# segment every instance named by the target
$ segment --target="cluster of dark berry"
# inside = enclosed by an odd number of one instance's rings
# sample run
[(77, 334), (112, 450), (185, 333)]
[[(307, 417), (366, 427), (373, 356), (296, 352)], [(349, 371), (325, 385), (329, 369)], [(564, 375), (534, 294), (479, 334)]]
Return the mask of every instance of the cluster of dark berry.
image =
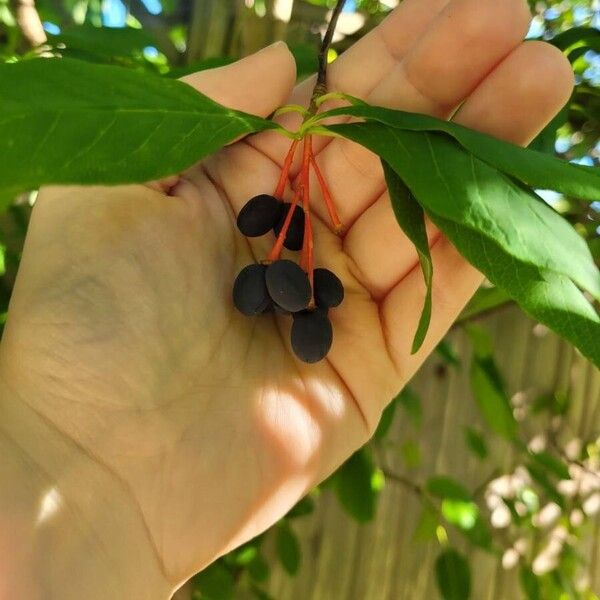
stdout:
[[(294, 352), (298, 358), (308, 363), (314, 363), (324, 358), (331, 347), (333, 336), (332, 326), (328, 316), (328, 310), (339, 305), (344, 297), (343, 285), (335, 274), (324, 268), (313, 269), (309, 261), (306, 270), (293, 261), (279, 258), (277, 250), (273, 257), (262, 264), (249, 264), (237, 275), (233, 290), (233, 300), (237, 309), (245, 315), (252, 316), (274, 312), (292, 315), (291, 344)], [(273, 230), (286, 248), (297, 251), (303, 248), (305, 229), (305, 214), (301, 206), (282, 202), (272, 195), (262, 194), (251, 199), (240, 211), (237, 221), (238, 228), (247, 237), (261, 236)]]

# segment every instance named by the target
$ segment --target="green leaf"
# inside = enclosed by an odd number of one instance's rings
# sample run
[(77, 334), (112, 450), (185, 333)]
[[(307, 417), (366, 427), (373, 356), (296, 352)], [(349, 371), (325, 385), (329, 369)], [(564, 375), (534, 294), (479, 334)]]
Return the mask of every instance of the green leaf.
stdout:
[(420, 465), (421, 461), (421, 450), (419, 444), (411, 440), (408, 440), (402, 444), (401, 449), (401, 453), (405, 464), (408, 469), (412, 469), (416, 468)]
[(436, 531), (439, 524), (439, 520), (437, 512), (428, 504), (424, 504), (413, 535), (413, 540), (421, 542), (430, 541), (436, 538)]
[(264, 583), (269, 579), (270, 575), (270, 567), (263, 555), (259, 552), (251, 562), (247, 565), (247, 569), (248, 573), (253, 580), (259, 583)]
[(289, 575), (296, 575), (299, 569), (301, 561), (301, 548), (297, 536), (287, 521), (282, 519), (277, 528), (276, 547), (278, 559), (285, 570)]
[(298, 501), (294, 507), (287, 513), (286, 518), (292, 519), (304, 516), (312, 513), (315, 509), (315, 502), (310, 496), (306, 496), (299, 501)]
[(392, 424), (398, 404), (398, 397), (395, 397), (387, 406), (383, 411), (382, 415), (377, 428), (373, 436), (373, 440), (380, 440), (384, 439), (388, 432)]
[(444, 517), (448, 522), (464, 530), (471, 530), (475, 525), (479, 515), (479, 510), (477, 506), (474, 502), (446, 498), (442, 501), (441, 510)]
[(335, 489), (339, 500), (346, 511), (359, 522), (366, 522), (372, 520), (375, 514), (377, 494), (372, 485), (372, 476), (376, 468), (364, 447), (353, 454), (342, 466), (335, 475)]
[(194, 590), (193, 595), (193, 600), (233, 600), (235, 592), (235, 581), (230, 571), (219, 561), (217, 561), (198, 574), (193, 579), (193, 586)]
[(6, 267), (5, 262), (5, 253), (6, 249), (4, 245), (0, 244), (0, 276), (5, 274)]
[(598, 29), (591, 27), (573, 27), (553, 37), (549, 42), (561, 50), (565, 50), (576, 43), (591, 40), (600, 40), (600, 32)]
[[(509, 143), (451, 122), (440, 120), (430, 116), (365, 105), (338, 108), (323, 114), (332, 116), (342, 114), (367, 118), (408, 134), (412, 132), (439, 132), (451, 137), (459, 143), (462, 147), (482, 161), (517, 180), (537, 189), (552, 189), (569, 196), (595, 202), (600, 194), (600, 169), (572, 164), (545, 153), (538, 152)], [(359, 124), (354, 123), (328, 126), (328, 129), (349, 138), (349, 132)], [(410, 188), (414, 190), (407, 180)]]
[(532, 572), (531, 567), (526, 566), (522, 566), (519, 573), (519, 580), (523, 591), (525, 595), (526, 600), (541, 600), (541, 589), (538, 577)]
[(416, 353), (422, 345), (429, 327), (431, 317), (432, 297), (432, 285), (433, 267), (425, 223), (424, 211), (403, 181), (386, 162), (382, 161), (386, 181), (393, 209), (396, 219), (404, 233), (414, 245), (418, 256), (426, 287), (426, 292), (420, 319), (413, 340), (411, 352)]
[(423, 412), (420, 396), (410, 387), (406, 386), (399, 394), (397, 397), (397, 401), (406, 413), (415, 428), (419, 430), (422, 424)]
[(437, 559), (435, 565), (435, 570), (436, 580), (440, 593), (445, 600), (469, 600), (471, 592), (471, 578), (470, 569), (467, 560), (454, 549), (447, 549), (440, 554)]
[(578, 289), (568, 278), (549, 271), (537, 269), (506, 254), (500, 247), (473, 231), (432, 215), (432, 219), (463, 256), (497, 285), (507, 291), (519, 304), (525, 312), (571, 342), (588, 358), (596, 365), (600, 367), (600, 345), (596, 342), (600, 337), (600, 317)]
[(482, 358), (475, 356), (471, 364), (470, 379), (472, 391), (482, 416), (490, 430), (507, 439), (513, 439), (517, 432), (518, 427), (511, 408), (510, 402), (502, 384), (498, 370), (492, 357)]
[(529, 461), (525, 466), (530, 474), (532, 479), (542, 488), (550, 500), (552, 500), (562, 508), (565, 506), (565, 501), (563, 497), (556, 489), (554, 484), (548, 476), (546, 468), (533, 461)]
[(480, 459), (485, 459), (488, 455), (488, 450), (486, 441), (482, 434), (473, 428), (467, 426), (464, 431), (466, 444), (473, 454)]
[(567, 466), (559, 459), (544, 451), (540, 452), (532, 453), (529, 454), (537, 464), (551, 473), (559, 479), (565, 480), (570, 478), (569, 472)]
[(0, 190), (26, 190), (50, 183), (109, 184), (143, 182), (179, 172), (240, 136), (273, 127), (271, 122), (221, 106), (184, 83), (118, 67), (88, 64), (66, 59), (42, 59), (0, 65), (0, 157)]
[(461, 362), (459, 357), (452, 345), (448, 340), (444, 339), (438, 345), (435, 350), (436, 353), (443, 358), (445, 362), (456, 367), (460, 366)]
[[(514, 259), (566, 276), (596, 297), (600, 299), (600, 275), (586, 243), (570, 224), (534, 194), (462, 148), (450, 138), (439, 134), (407, 131), (369, 122), (334, 126), (335, 131), (362, 144), (385, 160), (402, 178), (420, 204), (427, 210), (429, 215), (451, 221), (489, 239)], [(595, 193), (600, 195), (600, 174), (598, 174), (598, 186)]]
[(461, 483), (452, 478), (445, 476), (432, 476), (426, 483), (426, 488), (429, 493), (435, 496), (445, 499), (459, 500), (465, 502), (470, 502), (472, 499), (471, 495)]

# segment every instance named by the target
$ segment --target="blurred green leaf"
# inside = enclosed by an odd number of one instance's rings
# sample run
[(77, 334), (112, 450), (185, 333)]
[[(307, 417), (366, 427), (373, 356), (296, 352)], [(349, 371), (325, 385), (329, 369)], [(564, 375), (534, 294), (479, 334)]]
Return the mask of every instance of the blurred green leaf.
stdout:
[(471, 501), (471, 495), (465, 487), (461, 483), (454, 479), (446, 476), (435, 476), (428, 479), (426, 483), (426, 488), (429, 493), (440, 498), (457, 500), (467, 502)]
[(298, 518), (312, 513), (315, 509), (315, 503), (313, 499), (308, 495), (296, 503), (296, 505), (287, 513), (286, 517), (290, 519)]
[(417, 522), (413, 536), (414, 541), (424, 542), (432, 540), (436, 538), (436, 530), (439, 524), (439, 518), (437, 512), (428, 503), (424, 503), (422, 507), (421, 513)]
[(299, 569), (301, 560), (301, 548), (297, 536), (286, 519), (280, 521), (277, 527), (276, 548), (279, 561), (285, 570), (290, 575), (296, 575)]
[(233, 600), (235, 592), (235, 581), (230, 571), (223, 565), (221, 561), (217, 561), (195, 576), (192, 581), (193, 587), (193, 600)]
[(471, 388), (481, 414), (490, 430), (505, 438), (513, 439), (517, 432), (517, 423), (513, 415), (509, 399), (504, 389), (502, 378), (491, 354), (491, 342), (488, 335), (480, 328), (470, 325), (467, 330), (474, 346), (474, 356), (471, 363), (470, 378)]
[(567, 466), (564, 462), (548, 453), (544, 451), (540, 452), (531, 452), (530, 455), (537, 464), (551, 473), (559, 479), (565, 480), (570, 478), (569, 472)]
[(485, 459), (488, 455), (488, 451), (487, 444), (483, 435), (472, 427), (467, 426), (464, 431), (466, 444), (473, 454), (480, 459)]
[(530, 566), (523, 565), (519, 572), (519, 579), (521, 587), (525, 595), (526, 600), (542, 600), (539, 579), (532, 571)]
[(270, 576), (270, 567), (266, 560), (260, 551), (246, 567), (249, 575), (255, 581), (259, 583), (263, 583), (267, 581)]
[(565, 501), (562, 495), (557, 491), (555, 486), (548, 476), (547, 469), (541, 466), (537, 463), (533, 461), (526, 462), (527, 469), (533, 479), (544, 491), (550, 500), (552, 500), (562, 508), (565, 506)]
[(447, 549), (440, 554), (437, 559), (435, 565), (435, 570), (436, 580), (440, 593), (445, 600), (469, 600), (471, 593), (471, 577), (469, 565), (466, 559), (454, 549)]
[(413, 388), (406, 386), (397, 397), (398, 403), (406, 412), (415, 429), (420, 429), (422, 422), (423, 414), (421, 400), (418, 394), (414, 390)]
[(346, 511), (359, 522), (366, 522), (373, 519), (375, 513), (377, 494), (372, 485), (372, 478), (375, 468), (373, 462), (364, 447), (352, 455), (335, 474), (335, 489), (339, 500)]
[(460, 359), (458, 355), (450, 342), (446, 338), (440, 342), (436, 348), (436, 352), (446, 363), (457, 367), (460, 366)]
[(473, 528), (478, 520), (479, 510), (475, 503), (471, 501), (467, 501), (445, 498), (442, 502), (441, 508), (444, 518), (450, 523), (464, 530), (468, 530)]
[(421, 450), (419, 444), (412, 440), (408, 440), (402, 444), (401, 449), (401, 453), (405, 464), (408, 469), (412, 469), (416, 468), (420, 465), (421, 461)]
[(387, 406), (383, 411), (380, 421), (376, 430), (373, 436), (373, 439), (378, 440), (384, 439), (392, 425), (398, 403), (398, 396), (396, 396)]

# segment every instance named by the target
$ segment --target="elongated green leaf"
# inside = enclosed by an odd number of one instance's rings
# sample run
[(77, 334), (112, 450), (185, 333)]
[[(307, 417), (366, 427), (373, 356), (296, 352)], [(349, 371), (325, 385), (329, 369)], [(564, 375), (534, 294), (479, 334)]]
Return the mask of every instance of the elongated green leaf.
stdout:
[(416, 353), (422, 345), (429, 327), (431, 317), (432, 297), (432, 284), (433, 268), (428, 239), (426, 230), (424, 212), (422, 208), (412, 195), (408, 188), (393, 169), (384, 161), (382, 161), (386, 182), (395, 216), (402, 230), (415, 246), (426, 285), (426, 292), (420, 319), (414, 336), (411, 353)]
[(600, 275), (587, 245), (568, 222), (535, 196), (462, 148), (448, 137), (437, 134), (406, 131), (371, 122), (335, 126), (336, 131), (374, 151), (400, 175), (418, 201), (427, 211), (471, 229), (494, 241), (514, 258), (567, 276), (596, 297), (600, 299)]
[[(541, 189), (552, 189), (565, 194), (594, 202), (600, 195), (600, 169), (572, 164), (552, 156), (505, 142), (491, 136), (461, 126), (455, 123), (441, 120), (425, 115), (405, 112), (372, 106), (363, 105), (339, 108), (325, 114), (333, 116), (343, 114), (369, 119), (402, 130), (418, 132), (442, 132), (452, 137), (467, 150), (486, 163), (534, 188)], [(356, 124), (329, 125), (329, 129), (345, 136), (348, 129)]]
[(362, 448), (353, 454), (336, 473), (334, 477), (336, 493), (344, 509), (359, 522), (364, 522), (374, 519), (377, 495), (372, 485), (372, 477), (375, 470), (373, 463), (366, 450)]
[(546, 325), (571, 342), (588, 358), (600, 368), (600, 317), (578, 289), (567, 277), (545, 270), (538, 269), (524, 262), (517, 261), (490, 240), (469, 229), (432, 215), (432, 219), (465, 258), (488, 277), (491, 281), (511, 295), (529, 315)]
[(464, 431), (466, 444), (473, 454), (483, 461), (488, 455), (488, 448), (485, 439), (481, 433), (475, 429), (467, 426)]
[(373, 440), (380, 440), (384, 439), (388, 432), (392, 424), (396, 411), (398, 404), (398, 397), (395, 397), (388, 405), (383, 412), (377, 428), (373, 436)]
[(27, 60), (14, 64), (0, 64), (0, 196), (3, 189), (24, 190), (51, 183), (111, 184), (146, 181), (179, 172), (239, 136), (273, 127), (271, 122), (221, 106), (183, 83), (117, 67), (84, 63), (66, 59)]
[(483, 418), (490, 429), (499, 435), (509, 439), (513, 439), (517, 431), (517, 424), (512, 412), (508, 398), (503, 388), (497, 380), (496, 371), (490, 359), (482, 359), (474, 358), (471, 367), (471, 387)]
[(426, 483), (426, 488), (429, 493), (433, 495), (444, 499), (448, 499), (466, 502), (470, 502), (472, 498), (471, 495), (461, 483), (452, 478), (445, 476), (432, 476)]
[(233, 600), (235, 593), (235, 581), (230, 571), (224, 566), (223, 561), (217, 561), (195, 576), (192, 581), (194, 597), (200, 600)]
[(471, 578), (470, 569), (467, 560), (454, 549), (447, 549), (440, 554), (437, 559), (435, 565), (435, 571), (438, 588), (444, 600), (469, 600), (471, 593)]
[(573, 27), (566, 31), (560, 33), (550, 40), (549, 42), (562, 50), (564, 50), (578, 42), (593, 40), (600, 40), (600, 32), (598, 29), (591, 27)]
[(289, 575), (295, 575), (299, 570), (301, 559), (301, 548), (297, 536), (287, 521), (283, 519), (280, 523), (277, 529), (276, 547), (278, 559), (285, 570)]

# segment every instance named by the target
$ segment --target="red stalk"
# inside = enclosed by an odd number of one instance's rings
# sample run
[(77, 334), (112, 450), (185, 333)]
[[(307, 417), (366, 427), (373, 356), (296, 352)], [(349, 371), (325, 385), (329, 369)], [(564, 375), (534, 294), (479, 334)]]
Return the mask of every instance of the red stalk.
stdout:
[(335, 233), (339, 235), (343, 230), (343, 226), (335, 209), (335, 206), (326, 182), (318, 165), (315, 158), (311, 152), (311, 162), (321, 190)]
[(289, 173), (294, 157), (299, 141), (300, 140), (294, 140), (291, 145), (284, 162), (279, 180), (273, 195), (280, 200), (283, 200), (283, 196), (289, 177)]

